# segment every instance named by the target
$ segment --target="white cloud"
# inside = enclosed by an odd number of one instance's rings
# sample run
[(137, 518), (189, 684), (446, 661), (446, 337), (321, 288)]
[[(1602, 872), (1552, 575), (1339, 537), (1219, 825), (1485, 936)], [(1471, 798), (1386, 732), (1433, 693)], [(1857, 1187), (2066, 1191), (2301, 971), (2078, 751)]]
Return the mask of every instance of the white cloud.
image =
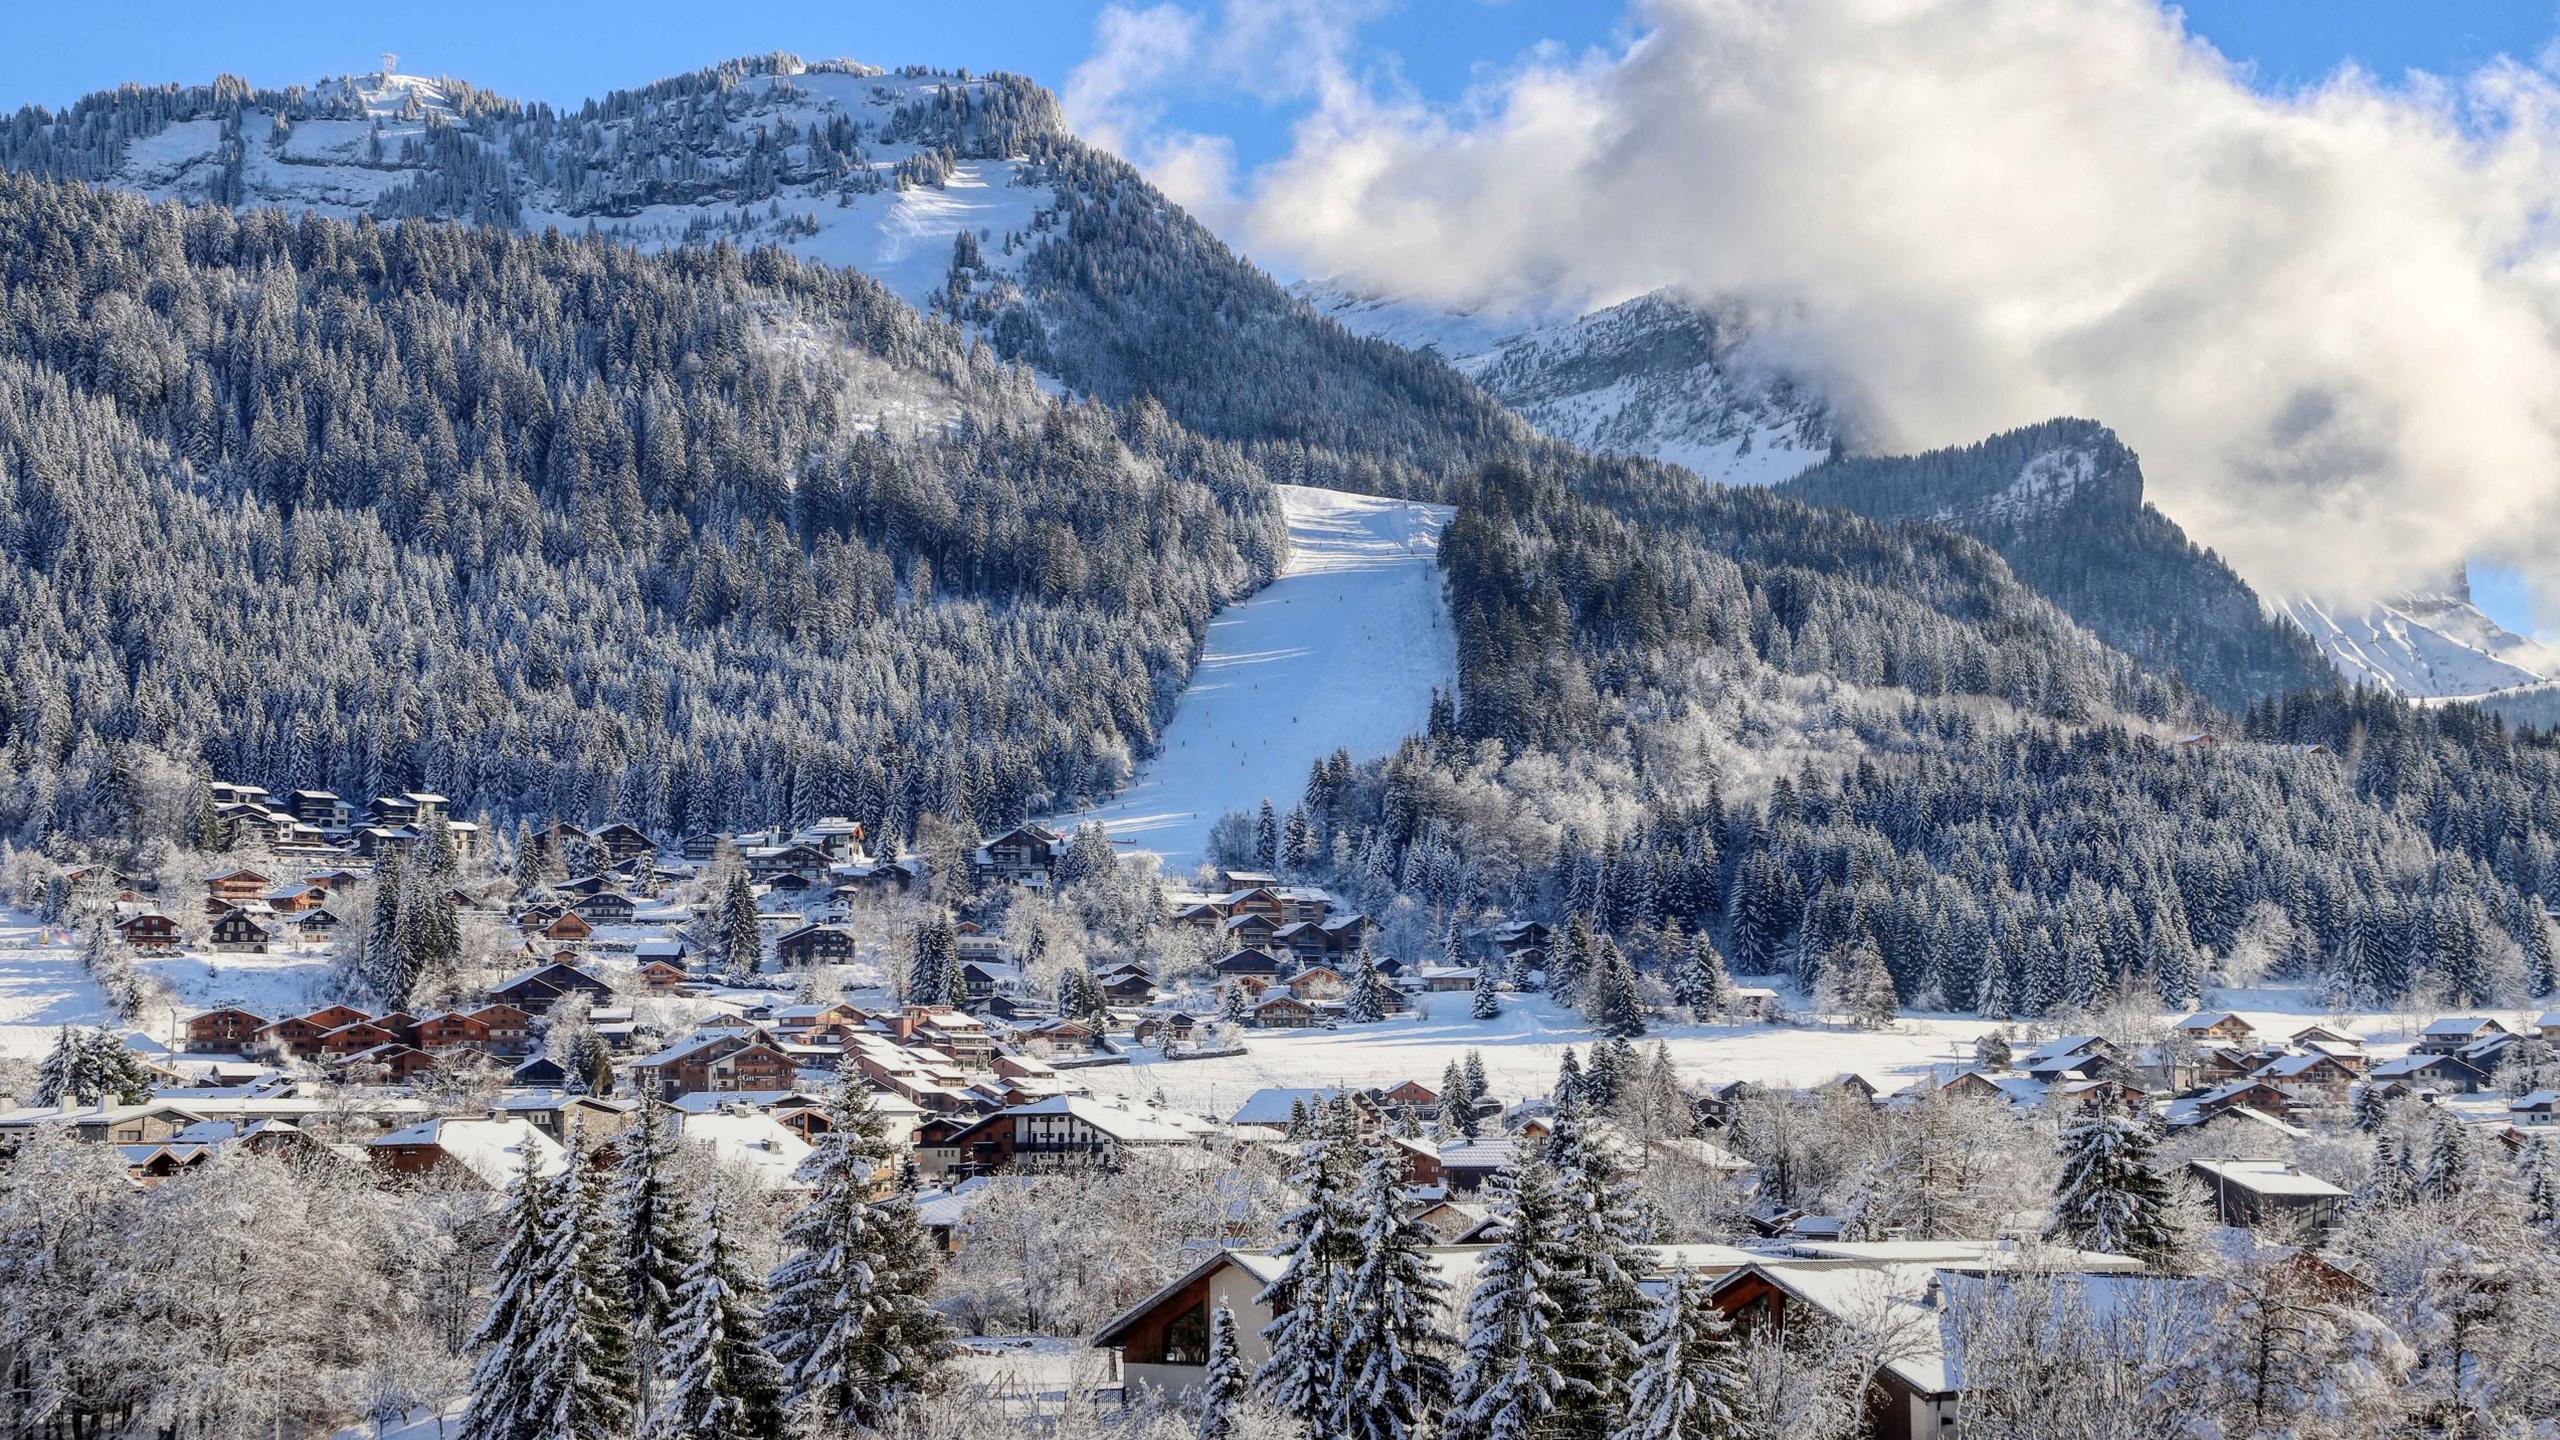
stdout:
[[(1314, 7), (1308, 64), (1275, 88), (1310, 104), (1288, 156), (1240, 182), (1214, 170), (1216, 213), (1229, 233), (1272, 262), (1441, 300), (1467, 301), (1535, 275), (1576, 303), (1602, 303), (1663, 285), (1757, 302), (1797, 353), (1850, 381), (1895, 446), (1948, 445), (2058, 413), (2106, 420), (2142, 453), (2155, 500), (2267, 590), (2350, 597), (2430, 581), (2469, 554), (2518, 564), (2547, 601), (2560, 595), (2560, 151), (2551, 76), (2507, 61), (2455, 79), (2384, 83), (2350, 72), (2300, 95), (2265, 96), (2150, 0), (1639, 0), (1632, 44), (1608, 55), (1532, 57), (1459, 105), (1434, 110), (1344, 64), (1358, 13)], [(1238, 5), (1191, 34), (1189, 54), (1231, 64), (1248, 23), (1305, 23), (1308, 5)]]

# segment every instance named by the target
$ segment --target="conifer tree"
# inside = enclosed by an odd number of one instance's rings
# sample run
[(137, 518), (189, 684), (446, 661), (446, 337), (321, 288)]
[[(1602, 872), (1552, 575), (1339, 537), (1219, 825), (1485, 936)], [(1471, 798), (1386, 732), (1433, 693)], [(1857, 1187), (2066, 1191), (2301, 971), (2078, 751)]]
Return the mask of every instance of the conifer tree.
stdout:
[(587, 1161), (582, 1137), (573, 1125), (562, 1175), (555, 1181), (533, 1307), (535, 1323), (529, 1369), (540, 1409), (539, 1434), (547, 1440), (605, 1440), (624, 1433), (632, 1417), (634, 1395), (628, 1297), (624, 1292), (601, 1179)]
[(782, 1440), (787, 1432), (781, 1368), (761, 1343), (761, 1290), (742, 1266), (720, 1226), (715, 1197), (705, 1197), (700, 1228), (687, 1247), (694, 1257), (673, 1295), (663, 1350), (669, 1379), (666, 1394), (652, 1414), (647, 1432), (651, 1440)]
[(1704, 1303), (1687, 1271), (1675, 1269), (1665, 1280), (1646, 1329), (1624, 1419), (1609, 1440), (1740, 1440), (1749, 1433), (1743, 1415), (1747, 1384), (1729, 1322), (1711, 1305)]
[(2547, 1137), (2536, 1137), (2527, 1150), (2522, 1167), (2524, 1187), (2524, 1219), (2527, 1224), (2547, 1237), (2560, 1229), (2560, 1161), (2556, 1161)]
[(689, 1216), (674, 1190), (671, 1168), (677, 1144), (668, 1107), (653, 1094), (642, 1097), (636, 1118), (620, 1135), (621, 1151), (609, 1202), (622, 1288), (630, 1301), (629, 1317), (638, 1405), (644, 1415), (654, 1411), (660, 1339), (675, 1315), (677, 1290), (685, 1281), (694, 1259)]
[(2103, 1102), (2090, 1116), (2065, 1131), (2060, 1147), (2063, 1162), (2045, 1235), (2080, 1249), (2132, 1256), (2155, 1264), (2169, 1259), (2178, 1246), (2167, 1210), (2168, 1190), (2151, 1163), (2153, 1143), (2149, 1131), (2110, 1102)]
[(1559, 1104), (1541, 1158), (1555, 1176), (1560, 1279), (1568, 1286), (1569, 1312), (1580, 1323), (1566, 1332), (1557, 1363), (1572, 1385), (1565, 1407), (1567, 1427), (1575, 1433), (1608, 1433), (1635, 1362), (1634, 1345), (1645, 1329), (1647, 1305), (1639, 1286), (1649, 1259), (1642, 1248), (1654, 1228), (1633, 1186), (1605, 1142), (1593, 1132), (1590, 1110), (1578, 1098)]
[(1330, 1114), (1309, 1121), (1319, 1133), (1303, 1143), (1290, 1180), (1302, 1202), (1280, 1222), (1282, 1270), (1255, 1298), (1275, 1316), (1261, 1331), (1271, 1351), (1254, 1378), (1276, 1408), (1319, 1431), (1336, 1417), (1343, 1379), (1337, 1368), (1345, 1316), (1341, 1304), (1343, 1286), (1358, 1255), (1358, 1218), (1350, 1206), (1357, 1158), (1356, 1141), (1347, 1139), (1347, 1129)]
[(461, 1421), (460, 1440), (533, 1440), (541, 1434), (543, 1396), (534, 1366), (536, 1338), (542, 1322), (537, 1302), (545, 1278), (544, 1255), (552, 1227), (554, 1184), (539, 1171), (540, 1150), (530, 1145), (522, 1147), (517, 1175), (511, 1188), (505, 1242), (496, 1264), (491, 1305), (469, 1344), (476, 1355), (469, 1405)]
[(1675, 997), (1697, 1023), (1724, 1012), (1728, 1005), (1732, 985), (1721, 956), (1708, 929), (1701, 927), (1679, 959), (1672, 975)]
[(1891, 1026), (1899, 1014), (1899, 999), (1893, 979), (1876, 947), (1870, 941), (1854, 947), (1844, 979), (1845, 998), (1853, 1020), (1860, 1028), (1883, 1029)]
[(763, 937), (758, 921), (754, 894), (744, 868), (732, 870), (721, 905), (718, 944), (719, 959), (726, 975), (733, 983), (745, 983), (763, 967)]
[(2456, 1199), (2468, 1189), (2472, 1182), (2475, 1165), (2466, 1128), (2450, 1111), (2439, 1111), (2430, 1132), (2428, 1158), (2420, 1185), (2421, 1194), (2440, 1203)]
[(1375, 967), (1374, 961), (1365, 948), (1350, 960), (1351, 973), (1344, 1003), (1344, 1019), (1353, 1024), (1377, 1023), (1385, 1018), (1386, 1008), (1385, 983)]
[(1343, 1381), (1327, 1433), (1351, 1440), (1407, 1440), (1440, 1413), (1450, 1393), (1450, 1372), (1443, 1354), (1447, 1341), (1437, 1322), (1446, 1287), (1426, 1253), (1436, 1237), (1408, 1214), (1401, 1168), (1390, 1147), (1380, 1147), (1369, 1160), (1349, 1207), (1358, 1225), (1356, 1262), (1346, 1276), (1339, 1301), (1342, 1331), (1337, 1366)]
[(830, 1092), (825, 1111), (832, 1129), (820, 1137), (796, 1175), (813, 1193), (782, 1231), (786, 1257), (771, 1275), (766, 1346), (784, 1369), (788, 1409), (820, 1426), (870, 1427), (928, 1382), (952, 1351), (947, 1324), (927, 1304), (935, 1264), (910, 1200), (899, 1196), (875, 1205), (871, 1198), (876, 1179), (898, 1153), (861, 1080), (849, 1076)]
[(1474, 979), (1470, 1016), (1477, 1021), (1488, 1021), (1498, 1018), (1502, 1012), (1494, 959), (1488, 957), (1478, 968)]
[(1580, 1007), (1598, 1030), (1610, 1037), (1625, 1039), (1644, 1035), (1646, 1028), (1646, 1012), (1631, 965), (1613, 937), (1600, 937), (1591, 971), (1582, 984), (1586, 993)]
[(2391, 1113), (2391, 1103), (2374, 1084), (2360, 1084), (2357, 1089), (2353, 1109), (2355, 1129), (2368, 1134), (2377, 1133), (2387, 1124)]
[(1232, 1440), (1238, 1429), (1237, 1409), (1248, 1395), (1251, 1383), (1238, 1352), (1238, 1330), (1230, 1307), (1220, 1303), (1212, 1310), (1206, 1369), (1197, 1397), (1196, 1440)]
[(1483, 1263), (1465, 1314), (1464, 1358), (1455, 1377), (1451, 1410), (1441, 1432), (1450, 1440), (1527, 1440), (1550, 1433), (1551, 1422), (1573, 1385), (1560, 1366), (1577, 1322), (1568, 1309), (1571, 1297), (1559, 1227), (1560, 1200), (1553, 1171), (1534, 1158), (1513, 1172), (1497, 1205), (1502, 1231)]
[(154, 1080), (140, 1057), (104, 1028), (67, 1026), (58, 1030), (54, 1046), (39, 1066), (34, 1098), (37, 1105), (52, 1106), (68, 1102), (135, 1104), (148, 1099)]

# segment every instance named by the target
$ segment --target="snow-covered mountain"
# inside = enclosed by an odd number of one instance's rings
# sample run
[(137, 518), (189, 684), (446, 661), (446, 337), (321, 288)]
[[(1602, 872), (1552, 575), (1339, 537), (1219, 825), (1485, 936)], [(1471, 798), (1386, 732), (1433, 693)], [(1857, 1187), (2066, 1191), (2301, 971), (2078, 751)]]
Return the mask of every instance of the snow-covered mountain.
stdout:
[(1295, 292), (1317, 310), (1358, 334), (1437, 354), (1543, 433), (1595, 451), (1647, 456), (1684, 466), (1705, 477), (1738, 484), (1775, 484), (1829, 457), (1836, 429), (1830, 407), (1800, 380), (1752, 358), (1748, 320), (1736, 307), (1702, 307), (1667, 291), (1653, 292), (1586, 315), (1543, 316), (1532, 303), (1501, 301), (1452, 310), (1364, 292), (1338, 280), (1302, 282)]
[(2347, 677), (2417, 698), (2460, 698), (2532, 686), (2560, 676), (2560, 651), (2507, 630), (2473, 605), (2466, 575), (2457, 573), (2441, 592), (2407, 594), (2363, 607), (2336, 607), (2311, 597), (2294, 597), (2283, 605)]
[[(772, 247), (867, 273), (911, 304), (957, 324), (1060, 389), (1120, 404), (1146, 397), (1187, 427), (1217, 439), (1287, 446), (1296, 478), (1410, 489), (1517, 448), (1523, 422), (1437, 360), (1328, 325), (1169, 201), (1128, 164), (1075, 138), (1048, 92), (1022, 76), (804, 61), (779, 54), (736, 60), (566, 108), (513, 101), (460, 81), (380, 73), (271, 90), (228, 76), (209, 86), (119, 86), (57, 112), (31, 106), (0, 123), (0, 167), (179, 199), (384, 220), (424, 217), (603, 236), (649, 250), (715, 242)], [(1378, 465), (1420, 473), (1380, 479)]]
[[(1023, 140), (1057, 125), (1045, 92), (1008, 80), (771, 56), (613, 95), (571, 114), (497, 99), (458, 80), (378, 73), (269, 92), (233, 83), (94, 96), (66, 114), (35, 156), (12, 156), (13, 168), (44, 169), (160, 198), (385, 218), (430, 214), (576, 232), (596, 229), (644, 250), (723, 238), (743, 246), (770, 244), (866, 272), (921, 309), (964, 298), (969, 281), (1000, 283), (1018, 275), (1029, 238), (1056, 220), (1057, 191), (1026, 173)], [(955, 247), (976, 251), (954, 295)]]

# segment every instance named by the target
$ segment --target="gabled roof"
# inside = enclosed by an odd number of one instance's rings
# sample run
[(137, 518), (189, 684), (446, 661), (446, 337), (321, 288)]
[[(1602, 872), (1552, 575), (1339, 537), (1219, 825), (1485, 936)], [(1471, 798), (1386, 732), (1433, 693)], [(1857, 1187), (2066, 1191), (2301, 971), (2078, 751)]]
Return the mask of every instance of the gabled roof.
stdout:
[(1116, 1140), (1138, 1143), (1186, 1143), (1195, 1138), (1189, 1130), (1134, 1112), (1080, 1097), (1059, 1096), (1008, 1108), (989, 1119), (1019, 1116), (1064, 1115), (1078, 1119)]

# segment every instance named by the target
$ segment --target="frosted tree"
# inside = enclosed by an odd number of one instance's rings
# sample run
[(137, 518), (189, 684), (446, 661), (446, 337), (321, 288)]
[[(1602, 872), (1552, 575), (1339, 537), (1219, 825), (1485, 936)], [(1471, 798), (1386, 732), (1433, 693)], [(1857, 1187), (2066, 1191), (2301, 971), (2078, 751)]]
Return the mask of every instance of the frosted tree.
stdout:
[(491, 1304), (469, 1344), (477, 1357), (472, 1377), (471, 1400), (461, 1422), (460, 1440), (528, 1440), (539, 1435), (545, 1397), (535, 1365), (535, 1344), (542, 1322), (538, 1299), (546, 1276), (545, 1251), (550, 1237), (555, 1199), (552, 1183), (539, 1173), (539, 1148), (523, 1145), (505, 1223), (506, 1238), (495, 1267)]
[(1855, 1024), (1863, 1029), (1888, 1029), (1899, 1016), (1899, 1000), (1893, 979), (1876, 947), (1868, 941), (1854, 947), (1841, 982), (1841, 997)]
[(1712, 1305), (1705, 1303), (1699, 1287), (1686, 1270), (1674, 1269), (1664, 1281), (1645, 1331), (1622, 1424), (1612, 1433), (1611, 1440), (1740, 1440), (1751, 1432), (1745, 1423), (1746, 1378), (1729, 1322)]
[(1334, 1399), (1334, 1414), (1322, 1433), (1348, 1440), (1408, 1440), (1440, 1413), (1448, 1400), (1451, 1379), (1438, 1320), (1446, 1288), (1427, 1253), (1437, 1238), (1410, 1215), (1400, 1165), (1392, 1147), (1380, 1147), (1368, 1162), (1349, 1208), (1357, 1224), (1357, 1260), (1344, 1279), (1337, 1299), (1340, 1331), (1337, 1367), (1343, 1382)]
[(1546, 1434), (1573, 1384), (1560, 1365), (1574, 1321), (1568, 1310), (1572, 1288), (1563, 1268), (1568, 1261), (1559, 1232), (1560, 1199), (1552, 1170), (1534, 1158), (1512, 1174), (1497, 1208), (1503, 1231), (1485, 1258), (1465, 1313), (1464, 1357), (1454, 1380), (1451, 1410), (1441, 1432), (1451, 1440), (1525, 1440)]
[(719, 1222), (716, 1196), (706, 1196), (699, 1230), (688, 1242), (693, 1258), (672, 1297), (663, 1352), (669, 1380), (664, 1398), (651, 1413), (647, 1430), (650, 1440), (781, 1440), (787, 1432), (781, 1367), (761, 1343), (761, 1289), (743, 1267)]
[(824, 1111), (832, 1129), (818, 1139), (796, 1175), (813, 1193), (782, 1231), (786, 1257), (771, 1275), (766, 1346), (785, 1369), (788, 1408), (820, 1426), (873, 1427), (905, 1397), (924, 1387), (951, 1352), (948, 1326), (926, 1303), (935, 1275), (931, 1251), (908, 1198), (872, 1202), (876, 1180), (898, 1154), (863, 1082), (849, 1076), (831, 1091)]
[(1233, 1440), (1239, 1429), (1238, 1411), (1249, 1393), (1251, 1382), (1238, 1352), (1238, 1331), (1233, 1312), (1223, 1303), (1212, 1310), (1205, 1374), (1196, 1397), (1196, 1434), (1199, 1440)]
[(2167, 1187), (2151, 1163), (2153, 1139), (2141, 1123), (2107, 1102), (2063, 1133), (2059, 1149), (2063, 1160), (2045, 1236), (2081, 1249), (2136, 1257), (2155, 1264), (2170, 1259), (2179, 1246), (2169, 1213)]
[(1702, 927), (1679, 958), (1673, 972), (1673, 988), (1676, 1000), (1689, 1012), (1692, 1021), (1703, 1021), (1722, 1013), (1728, 1008), (1732, 987), (1721, 953), (1717, 949), (1710, 933)]
[(1604, 935), (1599, 939), (1592, 967), (1580, 986), (1580, 1006), (1593, 1025), (1605, 1035), (1625, 1040), (1646, 1033), (1646, 1010), (1629, 960), (1613, 938)]
[(720, 905), (716, 952), (723, 970), (732, 983), (745, 983), (763, 967), (763, 939), (754, 894), (745, 870), (733, 869)]
[(621, 1151), (609, 1200), (621, 1284), (630, 1301), (629, 1315), (638, 1408), (644, 1415), (654, 1410), (659, 1341), (674, 1315), (677, 1292), (693, 1263), (691, 1218), (674, 1188), (673, 1164), (677, 1147), (670, 1111), (658, 1098), (644, 1095), (634, 1121), (619, 1136)]
[(104, 1028), (66, 1026), (58, 1030), (55, 1043), (37, 1069), (34, 1103), (46, 1107), (69, 1103), (101, 1103), (136, 1104), (148, 1099), (154, 1081), (143, 1060)]
[(1569, 1427), (1583, 1434), (1606, 1431), (1635, 1362), (1634, 1345), (1644, 1329), (1647, 1305), (1639, 1286), (1650, 1259), (1642, 1247), (1652, 1238), (1653, 1221), (1608, 1143), (1594, 1128), (1591, 1111), (1577, 1098), (1559, 1102), (1541, 1158), (1555, 1178), (1557, 1247), (1564, 1258), (1556, 1268), (1575, 1323), (1563, 1330), (1557, 1363), (1573, 1385), (1565, 1406)]
[[(908, 1003), (928, 1005), (944, 1003), (955, 983), (961, 983), (957, 928), (947, 914), (932, 914), (914, 926), (905, 993)], [(1089, 1018), (1093, 1007), (1079, 991), (1079, 1007), (1071, 1013), (1080, 1018)]]
[(1319, 1135), (1303, 1143), (1290, 1179), (1302, 1202), (1280, 1222), (1282, 1270), (1257, 1294), (1256, 1303), (1269, 1307), (1274, 1317), (1261, 1332), (1271, 1349), (1254, 1380), (1279, 1410), (1316, 1429), (1332, 1420), (1343, 1380), (1337, 1366), (1345, 1319), (1341, 1299), (1344, 1284), (1358, 1257), (1359, 1218), (1352, 1209), (1350, 1192), (1357, 1162), (1357, 1141), (1330, 1115), (1312, 1123)]
[(573, 1126), (563, 1172), (556, 1180), (540, 1262), (541, 1275), (531, 1311), (534, 1323), (528, 1371), (538, 1396), (539, 1434), (547, 1440), (603, 1440), (623, 1434), (632, 1416), (634, 1398), (629, 1311), (601, 1178), (587, 1162), (583, 1141)]
[(1265, 872), (1275, 871), (1278, 867), (1280, 840), (1278, 822), (1272, 801), (1267, 797), (1261, 801), (1254, 825), (1253, 854), (1256, 865)]
[(1365, 949), (1350, 960), (1351, 975), (1344, 1003), (1344, 1019), (1353, 1024), (1377, 1023), (1385, 1018), (1387, 1006), (1386, 985)]
[(2440, 1203), (2451, 1201), (2463, 1195), (2473, 1184), (2476, 1164), (2466, 1126), (2450, 1111), (2439, 1111), (2430, 1130), (2428, 1156), (2420, 1181), (2420, 1192), (2426, 1197)]
[(1472, 1018), (1478, 1021), (1488, 1021), (1498, 1018), (1502, 1012), (1496, 963), (1490, 956), (1476, 968), (1470, 1011)]

